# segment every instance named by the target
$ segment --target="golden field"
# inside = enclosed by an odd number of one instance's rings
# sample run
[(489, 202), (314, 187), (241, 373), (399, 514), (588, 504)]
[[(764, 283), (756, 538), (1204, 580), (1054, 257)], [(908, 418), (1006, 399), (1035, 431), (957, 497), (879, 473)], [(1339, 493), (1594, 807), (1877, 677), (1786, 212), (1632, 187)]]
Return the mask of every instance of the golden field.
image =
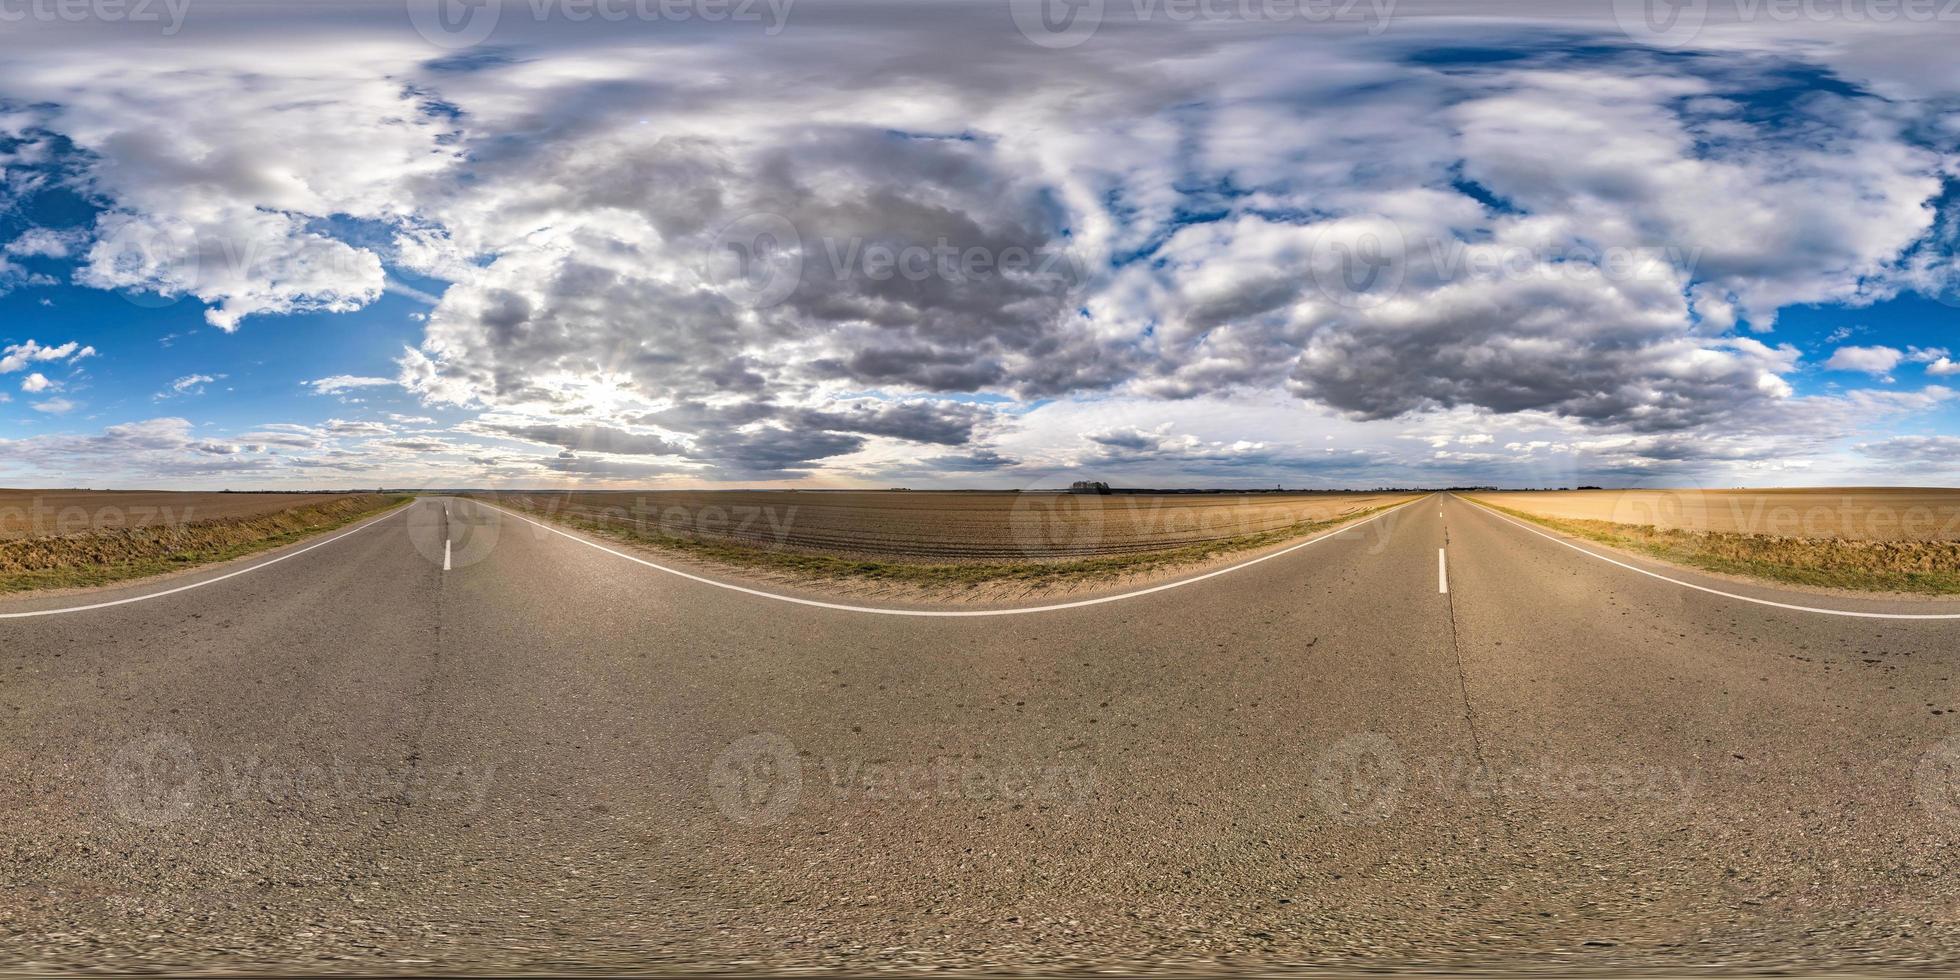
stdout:
[(1475, 493), (1467, 496), (1516, 516), (1579, 537), (1707, 571), (1807, 586), (1866, 591), (1946, 595), (1960, 593), (1960, 490), (1933, 488), (1805, 488), (1785, 490), (1650, 490)]
[(1520, 491), (1476, 494), (1485, 500), (1547, 518), (1593, 520), (1670, 529), (1804, 538), (1832, 538), (1868, 541), (1960, 541), (1960, 488), (1801, 488), (1758, 490), (1666, 490)]
[(0, 579), (0, 592), (101, 585), (232, 558), (288, 543), (387, 509), (411, 498), (370, 494), (250, 494), (52, 491), (0, 491)]

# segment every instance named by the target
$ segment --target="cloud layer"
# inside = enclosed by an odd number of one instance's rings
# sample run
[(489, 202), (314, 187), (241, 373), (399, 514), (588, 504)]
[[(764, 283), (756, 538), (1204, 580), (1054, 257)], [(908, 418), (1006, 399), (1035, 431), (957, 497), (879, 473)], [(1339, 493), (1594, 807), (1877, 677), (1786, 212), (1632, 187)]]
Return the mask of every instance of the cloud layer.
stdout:
[[(24, 229), (5, 254), (71, 260), (82, 285), (201, 301), (220, 330), (282, 330), (282, 314), (361, 310), (403, 275), (440, 282), (420, 340), (391, 373), (312, 380), (322, 396), (393, 385), (467, 421), (441, 436), (372, 447), (449, 457), (456, 473), (771, 480), (817, 474), (861, 480), (1085, 467), (1237, 478), (1256, 470), (1348, 481), (1395, 470), (1438, 473), (1567, 455), (1574, 471), (1684, 472), (1826, 451), (1866, 426), (1944, 404), (1944, 392), (1796, 394), (1811, 366), (1889, 380), (1903, 364), (1950, 376), (1950, 357), (1887, 345), (1841, 346), (1819, 366), (1774, 333), (1779, 311), (1796, 304), (1869, 305), (1913, 290), (1938, 295), (1954, 284), (1955, 94), (1934, 75), (1872, 58), (1884, 35), (1709, 24), (1689, 47), (1636, 44), (1605, 18), (1479, 22), (1487, 48), (1460, 45), (1462, 8), (1410, 11), (1390, 25), (1111, 23), (1067, 51), (1043, 47), (979, 5), (832, 5), (776, 25), (502, 25), (475, 47), (438, 48), (399, 23), (348, 17), (322, 38), (262, 10), (138, 49), (82, 34), (19, 50), (0, 91), (14, 153), (63, 162), (7, 171), (13, 197), (51, 180), (81, 190), (99, 208), (88, 227)], [(207, 454), (180, 428), (154, 420), (92, 438)], [(0, 373), (78, 354), (29, 342), (7, 348)], [(1083, 403), (1126, 413), (1092, 429), (1055, 429)], [(1236, 430), (1210, 412), (1215, 404), (1258, 406)], [(1820, 421), (1799, 446), (1786, 437), (1797, 418)], [(38, 455), (97, 444), (55, 441), (25, 447)], [(1316, 437), (1366, 431), (1333, 454)], [(1446, 447), (1422, 447), (1423, 431), (1450, 431)]]

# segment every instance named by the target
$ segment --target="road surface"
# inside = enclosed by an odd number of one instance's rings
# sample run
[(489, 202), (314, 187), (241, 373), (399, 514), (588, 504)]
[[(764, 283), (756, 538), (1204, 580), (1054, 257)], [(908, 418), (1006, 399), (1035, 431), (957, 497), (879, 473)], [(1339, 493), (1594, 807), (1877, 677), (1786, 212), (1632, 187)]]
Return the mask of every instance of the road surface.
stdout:
[[(1030, 615), (924, 619), (803, 606), (668, 575), (469, 501), (431, 497), (272, 566), (161, 597), (70, 613), (0, 620), (0, 955), (9, 969), (303, 969), (359, 972), (688, 967), (734, 970), (1178, 966), (1625, 969), (1960, 966), (1958, 622), (1844, 618), (1741, 602), (1612, 566), (1453, 496), (1437, 495), (1257, 566), (1146, 596)], [(216, 577), (243, 565), (165, 583), (0, 603), (3, 614), (134, 598)], [(1817, 605), (1820, 601), (1667, 572), (1739, 594)], [(1828, 604), (1867, 611), (1946, 609), (1843, 599)]]

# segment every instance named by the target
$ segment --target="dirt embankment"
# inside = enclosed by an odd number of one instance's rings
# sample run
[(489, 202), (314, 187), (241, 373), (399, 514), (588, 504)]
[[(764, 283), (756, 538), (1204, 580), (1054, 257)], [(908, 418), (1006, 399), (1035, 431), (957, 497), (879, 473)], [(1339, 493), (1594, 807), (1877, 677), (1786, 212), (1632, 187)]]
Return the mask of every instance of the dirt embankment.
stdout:
[(92, 531), (187, 524), (192, 522), (256, 517), (348, 497), (341, 493), (255, 493), (0, 489), (0, 540), (33, 537), (66, 536)]
[[(0, 538), (0, 592), (95, 586), (155, 575), (233, 558), (296, 541), (379, 512), (411, 498), (373, 494), (237, 495), (254, 499), (207, 504), (205, 499), (232, 496), (215, 494), (162, 495), (68, 494), (54, 513), (66, 513), (78, 531)], [(285, 503), (283, 508), (264, 509), (268, 502)], [(223, 516), (227, 509), (247, 516)], [(11, 504), (0, 503), (0, 513)]]

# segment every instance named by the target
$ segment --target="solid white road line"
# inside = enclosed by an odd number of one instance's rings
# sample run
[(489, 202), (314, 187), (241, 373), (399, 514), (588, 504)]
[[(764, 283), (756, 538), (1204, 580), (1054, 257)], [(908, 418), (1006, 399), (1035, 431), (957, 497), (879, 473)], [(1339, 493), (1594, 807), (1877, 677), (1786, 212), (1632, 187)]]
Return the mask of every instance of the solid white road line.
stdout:
[(1438, 548), (1438, 578), (1439, 594), (1447, 594), (1448, 590), (1446, 566), (1446, 548)]
[(334, 536), (253, 566), (187, 585), (144, 595), (110, 601), (77, 606), (25, 612), (0, 613), (0, 619), (19, 619), (75, 613), (146, 601), (200, 588), (265, 568), (346, 538), (396, 515), (405, 513), (414, 506), (412, 502)]
[(447, 572), (451, 570), (451, 541), (446, 538), (443, 565), (443, 571)]
[(1237, 571), (1286, 555), (1363, 526), (1417, 502), (1410, 501), (1368, 518), (1276, 552), (1204, 574), (1122, 594), (1042, 606), (984, 610), (910, 610), (840, 604), (779, 594), (718, 581), (655, 563), (597, 543), (493, 504), (484, 505), (575, 542), (653, 569), (710, 586), (764, 598), (819, 608), (868, 614), (932, 618), (968, 618), (1032, 614), (1093, 606), (1175, 589)]
[(1779, 602), (1726, 592), (1673, 578), (1597, 553), (1493, 511), (1486, 506), (1478, 505), (1476, 509), (1511, 524), (1593, 558), (1672, 584), (1722, 597), (1760, 605), (1801, 612), (1851, 618), (1904, 620), (1960, 620), (1960, 613), (1898, 613), (1864, 612), (1804, 606)]

